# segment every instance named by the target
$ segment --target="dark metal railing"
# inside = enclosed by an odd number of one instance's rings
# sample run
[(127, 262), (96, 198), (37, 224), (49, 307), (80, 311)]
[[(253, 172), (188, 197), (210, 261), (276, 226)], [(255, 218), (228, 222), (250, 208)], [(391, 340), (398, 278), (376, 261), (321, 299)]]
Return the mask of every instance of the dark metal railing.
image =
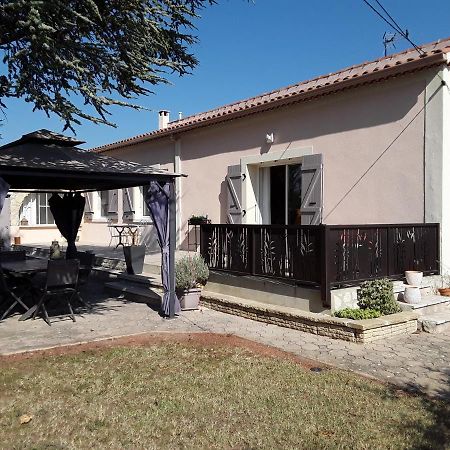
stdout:
[(329, 304), (330, 289), (342, 286), (355, 285), (364, 280), (385, 277), (394, 279), (403, 277), (404, 270), (420, 270), (427, 274), (439, 274), (439, 224), (398, 224), (298, 226), (203, 224), (201, 228), (201, 253), (211, 269), (235, 273), (293, 280), (300, 285), (307, 285), (321, 288), (324, 303)]

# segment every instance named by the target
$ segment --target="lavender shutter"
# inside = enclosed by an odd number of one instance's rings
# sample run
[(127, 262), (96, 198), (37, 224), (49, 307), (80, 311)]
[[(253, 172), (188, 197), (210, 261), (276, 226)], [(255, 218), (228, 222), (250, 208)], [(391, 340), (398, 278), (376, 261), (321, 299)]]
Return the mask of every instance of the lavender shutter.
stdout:
[(302, 187), (301, 210), (301, 225), (316, 225), (322, 223), (323, 195), (323, 161), (322, 154), (314, 154), (312, 155), (305, 155), (302, 160), (301, 173), (302, 179), (301, 183)]
[(116, 216), (118, 213), (118, 190), (116, 189), (117, 190), (112, 190), (108, 191), (108, 215), (111, 216)]
[(227, 193), (227, 222), (231, 224), (238, 224), (242, 223), (242, 219), (243, 213), (241, 205), (242, 187), (242, 179), (240, 165), (234, 165), (228, 167), (226, 179)]
[(127, 189), (123, 189), (122, 193), (123, 199), (123, 219), (132, 220), (135, 213), (134, 206), (134, 189), (132, 188), (125, 188)]

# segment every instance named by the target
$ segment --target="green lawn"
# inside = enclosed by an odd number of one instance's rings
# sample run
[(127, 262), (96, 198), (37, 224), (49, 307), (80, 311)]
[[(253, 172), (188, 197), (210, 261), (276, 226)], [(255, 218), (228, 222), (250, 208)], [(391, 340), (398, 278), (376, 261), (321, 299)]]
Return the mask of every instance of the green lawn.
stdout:
[[(2, 361), (0, 369), (0, 449), (61, 449), (66, 448), (89, 449), (214, 448), (248, 449), (253, 448), (281, 449), (286, 448), (315, 449), (362, 449), (445, 448), (450, 439), (450, 409), (448, 404), (408, 395), (355, 375), (336, 370), (314, 373), (292, 361), (257, 354), (245, 349), (223, 346), (160, 343), (143, 347), (108, 348), (58, 356), (43, 356), (17, 361)], [(19, 419), (22, 414), (30, 414), (34, 417), (30, 423), (21, 425)]]

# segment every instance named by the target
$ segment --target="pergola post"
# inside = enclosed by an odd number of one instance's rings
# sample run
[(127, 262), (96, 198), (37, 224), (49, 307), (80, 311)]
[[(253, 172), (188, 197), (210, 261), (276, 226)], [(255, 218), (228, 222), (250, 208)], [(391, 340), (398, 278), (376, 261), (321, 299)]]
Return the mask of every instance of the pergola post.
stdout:
[(175, 276), (175, 263), (176, 231), (176, 202), (175, 179), (172, 178), (169, 183), (170, 184), (169, 207), (169, 318), (174, 318), (175, 314), (175, 291), (176, 287)]

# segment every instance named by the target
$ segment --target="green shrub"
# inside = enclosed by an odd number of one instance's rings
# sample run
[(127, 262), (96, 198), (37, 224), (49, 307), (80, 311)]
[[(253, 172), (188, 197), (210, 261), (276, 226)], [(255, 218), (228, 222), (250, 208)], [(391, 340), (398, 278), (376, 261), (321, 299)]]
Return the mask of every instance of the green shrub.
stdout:
[(372, 309), (377, 311), (382, 315), (386, 315), (396, 313), (401, 310), (395, 301), (393, 290), (393, 285), (391, 281), (387, 279), (380, 279), (378, 280), (372, 280), (363, 282), (357, 292), (358, 306), (362, 309)]
[(373, 309), (367, 309), (349, 308), (345, 308), (334, 313), (335, 317), (343, 318), (347, 318), (357, 320), (376, 318), (380, 317), (380, 312)]
[(176, 283), (176, 289), (191, 289), (205, 284), (209, 276), (209, 270), (204, 260), (201, 256), (197, 254), (193, 256), (184, 256), (177, 260), (175, 265)]

